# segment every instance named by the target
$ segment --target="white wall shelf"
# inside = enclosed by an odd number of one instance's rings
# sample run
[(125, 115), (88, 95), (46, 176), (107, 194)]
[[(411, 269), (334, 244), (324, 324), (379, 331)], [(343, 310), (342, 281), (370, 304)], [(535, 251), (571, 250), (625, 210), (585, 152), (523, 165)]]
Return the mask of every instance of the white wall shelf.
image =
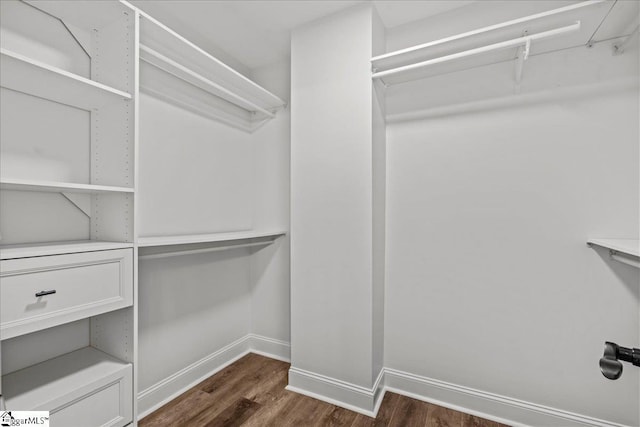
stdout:
[(597, 238), (593, 238), (586, 241), (590, 245), (594, 245), (609, 249), (610, 250), (621, 253), (626, 254), (631, 256), (640, 257), (640, 240), (634, 239), (619, 239)]
[[(519, 57), (523, 60), (530, 56), (565, 48), (586, 45), (596, 30), (603, 22), (614, 3), (603, 0), (595, 0), (582, 2), (486, 27), (373, 57), (371, 61), (374, 79), (380, 79), (386, 86), (501, 62), (513, 60)], [(525, 47), (529, 50), (524, 56)]]
[(209, 234), (176, 236), (164, 236), (141, 238), (138, 241), (138, 245), (141, 249), (139, 259), (153, 259), (170, 257), (175, 256), (190, 255), (242, 248), (258, 248), (270, 245), (277, 239), (287, 233), (283, 231), (267, 232), (242, 231), (238, 232)]
[(4, 260), (21, 258), (45, 256), (66, 254), (99, 251), (129, 248), (133, 248), (133, 243), (108, 242), (100, 241), (83, 240), (81, 241), (49, 242), (26, 244), (0, 245), (0, 259)]
[(90, 194), (105, 193), (134, 193), (133, 188), (112, 186), (58, 182), (52, 181), (26, 180), (20, 179), (0, 178), (0, 189), (5, 190), (44, 192), (62, 192)]
[(623, 263), (629, 265), (640, 268), (640, 240), (634, 239), (619, 239), (597, 238), (592, 238), (587, 241), (587, 243), (590, 247), (594, 245), (608, 249), (612, 259)]
[[(141, 12), (140, 35), (140, 59), (145, 66), (141, 70), (141, 90), (169, 102), (175, 100), (175, 104), (210, 118), (217, 119), (248, 131), (253, 131), (263, 122), (274, 117), (277, 110), (285, 106), (284, 101), (233, 69), (143, 12)], [(184, 91), (180, 83), (188, 85), (229, 104), (226, 108), (218, 102), (197, 96), (192, 103), (190, 97), (180, 96)], [(150, 75), (147, 65), (160, 71), (181, 82), (169, 84), (161, 78), (156, 78), (158, 74)], [(235, 119), (228, 117), (235, 115)]]
[(206, 243), (231, 242), (248, 239), (267, 238), (274, 240), (281, 236), (285, 235), (286, 231), (272, 231), (268, 232), (246, 231), (240, 231), (236, 232), (217, 233), (207, 234), (182, 235), (170, 236), (161, 236), (139, 237), (137, 244), (140, 247), (167, 246), (187, 244)]
[(131, 365), (119, 360), (91, 347), (86, 347), (81, 349), (6, 375), (2, 377), (2, 389), (7, 409), (36, 410), (51, 410), (82, 396), (106, 381), (123, 375), (123, 371), (131, 370)]
[(111, 103), (131, 99), (130, 94), (83, 77), (29, 58), (6, 49), (0, 49), (1, 53), (0, 70), (0, 83), (2, 87), (90, 111)]

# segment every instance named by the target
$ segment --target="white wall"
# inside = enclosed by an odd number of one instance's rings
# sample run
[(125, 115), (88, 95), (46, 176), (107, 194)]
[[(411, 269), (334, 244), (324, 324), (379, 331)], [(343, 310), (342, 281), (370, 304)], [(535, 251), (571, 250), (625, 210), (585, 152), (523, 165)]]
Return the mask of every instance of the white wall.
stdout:
[[(253, 221), (255, 229), (289, 231), (290, 151), (290, 110), (288, 106), (277, 113), (276, 118), (268, 122), (252, 134), (254, 187)], [(290, 342), (290, 237), (288, 233), (273, 245), (257, 251), (251, 256), (252, 283), (251, 331), (255, 334), (286, 343)], [(254, 70), (252, 79), (288, 103), (290, 96), (290, 65), (289, 60)]]
[[(373, 319), (372, 331), (373, 361), (372, 382), (374, 382), (384, 366), (384, 292), (386, 273), (386, 133), (384, 110), (384, 93), (379, 86), (373, 86), (372, 91), (372, 170), (372, 231), (373, 245), (372, 249), (373, 277), (372, 309)], [(379, 55), (384, 52), (385, 40), (385, 29), (378, 15), (374, 9), (373, 18), (373, 38), (372, 55)]]
[[(370, 389), (372, 385), (373, 309), (373, 218), (372, 89), (369, 60), (373, 50), (372, 9), (367, 6), (352, 8), (298, 28), (292, 33), (291, 74), (292, 99), (291, 154), (291, 235), (292, 239), (291, 302), (292, 368)], [(298, 387), (290, 373), (289, 384)]]
[(140, 260), (139, 267), (139, 392), (148, 388), (249, 333), (250, 327), (250, 279), (249, 260), (246, 250), (227, 251), (158, 259)]
[(208, 119), (163, 102), (141, 93), (140, 102), (139, 194), (139, 236), (209, 233), (248, 229), (252, 228), (253, 179), (251, 142), (247, 133)]
[[(637, 51), (613, 58), (609, 42), (590, 49), (581, 48), (533, 58), (526, 66), (521, 98), (468, 111), (461, 110), (388, 125), (387, 261), (388, 274), (385, 305), (385, 366), (405, 372), (626, 425), (638, 425), (640, 371), (628, 365), (619, 381), (606, 381), (597, 367), (605, 339), (637, 348), (639, 332), (639, 270), (611, 261), (605, 251), (587, 248), (587, 237), (639, 238), (639, 107)], [(474, 70), (420, 84), (424, 100), (410, 99), (426, 108), (463, 100), (474, 86), (486, 91), (479, 99), (513, 94), (513, 67)], [(418, 86), (390, 92), (389, 106), (398, 109)]]

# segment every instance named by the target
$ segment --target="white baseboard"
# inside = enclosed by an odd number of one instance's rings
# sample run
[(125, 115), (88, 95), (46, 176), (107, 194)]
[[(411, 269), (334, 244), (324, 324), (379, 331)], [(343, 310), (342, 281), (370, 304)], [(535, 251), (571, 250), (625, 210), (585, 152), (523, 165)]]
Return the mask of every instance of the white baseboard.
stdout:
[(608, 421), (511, 398), (445, 382), (416, 375), (392, 369), (385, 367), (385, 390), (470, 414), (512, 426), (534, 426), (557, 427), (592, 426), (621, 427), (631, 427), (621, 424), (613, 423)]
[(251, 352), (262, 355), (267, 357), (286, 362), (290, 362), (290, 343), (254, 334), (249, 334), (250, 346)]
[(371, 389), (360, 386), (297, 368), (291, 367), (289, 370), (289, 380), (286, 389), (292, 391), (325, 401), (368, 416), (375, 417), (381, 403), (384, 392), (382, 385), (384, 371), (381, 371), (376, 381)]

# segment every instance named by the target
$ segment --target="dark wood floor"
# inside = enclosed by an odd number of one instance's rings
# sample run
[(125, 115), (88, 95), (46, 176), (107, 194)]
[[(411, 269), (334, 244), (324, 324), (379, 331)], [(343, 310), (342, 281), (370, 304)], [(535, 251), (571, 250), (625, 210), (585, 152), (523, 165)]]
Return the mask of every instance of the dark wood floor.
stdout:
[(379, 411), (375, 419), (308, 397), (285, 390), (289, 364), (254, 354), (249, 354), (196, 386), (141, 420), (139, 427), (173, 426), (206, 427), (221, 426), (297, 426), (349, 426), (353, 427), (374, 426), (408, 427), (413, 426), (454, 427), (501, 427), (501, 424), (392, 393), (386, 393)]

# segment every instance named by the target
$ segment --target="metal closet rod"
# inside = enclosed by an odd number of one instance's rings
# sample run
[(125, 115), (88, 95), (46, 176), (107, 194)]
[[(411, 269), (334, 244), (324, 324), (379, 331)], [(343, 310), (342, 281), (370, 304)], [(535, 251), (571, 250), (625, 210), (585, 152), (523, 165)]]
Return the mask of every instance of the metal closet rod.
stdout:
[(262, 246), (266, 246), (273, 243), (271, 240), (266, 242), (253, 242), (249, 243), (220, 246), (215, 247), (198, 249), (166, 252), (151, 254), (139, 255), (139, 260), (157, 259), (177, 256), (199, 254), (220, 251), (240, 248), (244, 248)]
[(554, 29), (501, 42), (440, 57), (383, 71), (377, 72), (371, 76), (375, 79), (380, 78), (411, 70), (422, 68), (432, 65), (489, 52), (528, 44), (532, 41), (543, 39), (580, 30), (581, 25), (581, 21), (577, 21), (572, 24), (567, 26)]

